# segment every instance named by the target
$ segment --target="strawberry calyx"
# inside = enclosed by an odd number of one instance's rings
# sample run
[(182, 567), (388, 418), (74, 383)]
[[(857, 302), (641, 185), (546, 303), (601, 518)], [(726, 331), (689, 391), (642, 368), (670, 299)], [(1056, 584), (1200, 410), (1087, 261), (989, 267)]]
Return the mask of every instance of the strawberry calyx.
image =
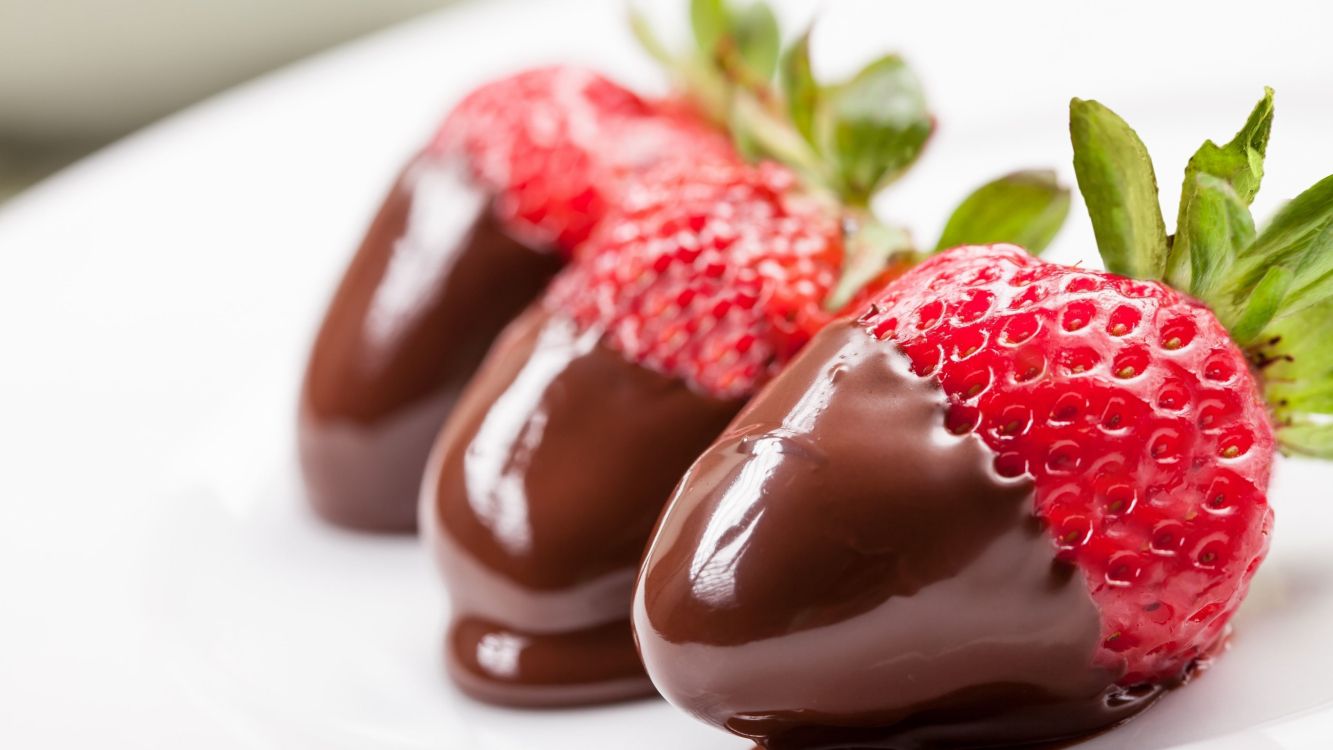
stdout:
[(1207, 305), (1248, 357), (1261, 383), (1281, 444), (1289, 450), (1333, 459), (1333, 342), (1325, 333), (1333, 323), (1333, 176), (1326, 177), (1285, 205), (1261, 228), (1257, 228), (1249, 207), (1260, 186), (1273, 115), (1273, 90), (1268, 88), (1234, 138), (1222, 146), (1207, 140), (1187, 163), (1175, 234), (1166, 234), (1152, 162), (1142, 141), (1123, 119), (1097, 101), (1072, 100), (1070, 122), (1076, 172), (1106, 269), (1124, 276), (1161, 281)]
[[(832, 83), (820, 82), (813, 73), (810, 27), (784, 50), (778, 18), (764, 2), (733, 3), (726, 0), (691, 0), (689, 11), (694, 44), (684, 53), (674, 53), (656, 37), (646, 17), (631, 6), (631, 27), (644, 48), (664, 66), (696, 110), (728, 131), (739, 152), (752, 161), (773, 159), (800, 176), (801, 190), (826, 203), (832, 215), (842, 218), (844, 258), (841, 275), (825, 302), (825, 309), (836, 312), (892, 268), (904, 269), (932, 254), (919, 249), (906, 229), (879, 221), (871, 208), (872, 201), (916, 163), (936, 127), (920, 80), (900, 55), (886, 54), (870, 62), (848, 79)], [(1068, 193), (1049, 172), (1019, 172), (991, 181), (968, 197), (955, 212), (935, 250), (982, 242), (1014, 242), (1037, 254), (1051, 241), (1068, 212)]]

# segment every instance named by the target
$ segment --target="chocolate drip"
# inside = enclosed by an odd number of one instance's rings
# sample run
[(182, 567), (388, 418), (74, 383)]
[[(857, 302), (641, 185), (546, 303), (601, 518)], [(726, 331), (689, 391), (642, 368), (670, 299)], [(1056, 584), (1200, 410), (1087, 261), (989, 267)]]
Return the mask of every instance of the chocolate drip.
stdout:
[(911, 750), (1013, 746), (1085, 735), (1122, 720), (1149, 704), (1158, 691), (1129, 694), (1113, 686), (1118, 675), (1091, 663), (1100, 638), (1099, 618), (1082, 576), (1061, 561), (1032, 513), (1031, 482), (999, 479), (989, 468), (990, 452), (975, 436), (955, 437), (943, 431), (944, 396), (932, 382), (909, 374), (906, 357), (849, 321), (829, 327), (737, 417), (724, 435), (689, 470), (664, 514), (643, 568), (635, 602), (634, 625), (645, 664), (659, 691), (684, 710), (773, 750), (860, 748)]
[(363, 530), (405, 532), (415, 529), (418, 490), (429, 447), (462, 388), (476, 370), (497, 334), (543, 289), (562, 263), (556, 253), (530, 249), (506, 234), (493, 216), (488, 198), (469, 184), (455, 166), (424, 154), (410, 162), (395, 183), (348, 268), (324, 318), (308, 364), (300, 402), (299, 449), (309, 500), (320, 514), (336, 524)]
[(453, 618), (446, 644), (449, 671), (464, 690), (483, 700), (516, 705), (571, 705), (632, 697), (653, 692), (636, 654), (628, 622), (635, 572), (654, 523), (673, 487), (692, 460), (715, 438), (741, 405), (697, 395), (680, 381), (633, 364), (600, 343), (598, 331), (578, 332), (569, 320), (534, 307), (505, 332), (449, 419), (431, 456), (422, 498), (424, 529), (448, 586)]

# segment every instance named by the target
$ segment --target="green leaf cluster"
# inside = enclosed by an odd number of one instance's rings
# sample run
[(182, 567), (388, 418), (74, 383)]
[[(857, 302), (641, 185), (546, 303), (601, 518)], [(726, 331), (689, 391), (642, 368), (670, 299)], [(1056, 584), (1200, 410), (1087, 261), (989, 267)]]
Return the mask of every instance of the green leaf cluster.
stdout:
[(919, 158), (935, 126), (920, 79), (900, 56), (891, 53), (875, 59), (846, 81), (823, 84), (814, 78), (810, 58), (810, 35), (807, 30), (783, 57), (781, 81), (789, 116), (810, 148), (830, 165), (835, 189), (850, 202), (865, 204), (873, 194), (902, 175)]
[(1290, 449), (1333, 457), (1333, 175), (1322, 180), (1286, 204), (1264, 227), (1257, 227), (1249, 208), (1260, 187), (1274, 112), (1272, 90), (1268, 88), (1240, 130), (1225, 146), (1206, 140), (1186, 165), (1175, 235), (1167, 237), (1162, 221), (1153, 167), (1142, 141), (1123, 120), (1098, 102), (1072, 100), (1070, 125), (1076, 173), (1107, 270), (1141, 278), (1163, 280), (1207, 304), (1262, 373), (1265, 392), (1278, 424), (1280, 440)]
[(646, 49), (675, 73), (705, 112), (727, 127), (744, 154), (778, 159), (802, 172), (813, 185), (834, 193), (845, 204), (864, 207), (876, 192), (903, 174), (919, 157), (934, 128), (923, 87), (911, 68), (896, 54), (877, 58), (846, 81), (827, 83), (816, 80), (811, 66), (809, 30), (783, 51), (781, 30), (773, 11), (763, 1), (690, 0), (689, 12), (695, 47), (685, 56), (673, 56), (657, 39), (642, 16), (632, 13), (630, 24)]
[[(815, 77), (811, 61), (811, 32), (807, 29), (784, 52), (777, 18), (763, 1), (691, 0), (688, 13), (695, 43), (685, 55), (674, 54), (656, 38), (646, 19), (631, 6), (631, 27), (646, 50), (669, 70), (703, 113), (727, 129), (741, 153), (751, 158), (772, 158), (800, 172), (809, 191), (836, 201), (845, 221), (843, 276), (825, 303), (836, 311), (889, 265), (911, 263), (923, 257), (905, 230), (881, 223), (872, 216), (869, 205), (873, 196), (906, 172), (917, 161), (935, 128), (921, 81), (902, 58), (891, 53), (877, 58), (846, 80), (825, 83)], [(1069, 195), (1050, 172), (1017, 172), (986, 183), (968, 196), (951, 217), (936, 248), (1009, 241), (1037, 253), (1049, 244), (1068, 214)]]

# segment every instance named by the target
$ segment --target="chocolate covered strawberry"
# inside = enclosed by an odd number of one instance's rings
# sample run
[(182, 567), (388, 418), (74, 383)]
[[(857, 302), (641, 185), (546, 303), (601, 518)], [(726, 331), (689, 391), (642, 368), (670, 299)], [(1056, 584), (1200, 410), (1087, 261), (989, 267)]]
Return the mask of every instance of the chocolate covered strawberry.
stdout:
[[(756, 154), (793, 156), (797, 171), (766, 157), (753, 164), (696, 151), (688, 164), (673, 160), (636, 175), (546, 295), (505, 332), (449, 417), (429, 461), (422, 497), (423, 528), (445, 579), (452, 607), (445, 647), (450, 673), (466, 692), (486, 700), (523, 705), (591, 703), (650, 692), (627, 623), (635, 571), (654, 522), (680, 475), (757, 389), (779, 372), (866, 282), (918, 259), (902, 232), (874, 222), (866, 205), (870, 193), (909, 166), (932, 127), (916, 81), (897, 57), (880, 60), (850, 82), (820, 95), (819, 125), (847, 135), (836, 151), (824, 130), (805, 138), (787, 121), (775, 91), (755, 92), (750, 74), (719, 80), (730, 89), (733, 136)], [(1044, 243), (1063, 217), (1066, 196), (1043, 177), (1036, 195), (1011, 186), (1012, 177), (989, 188), (1042, 215), (1035, 236)], [(733, 32), (739, 19), (719, 21)]]
[(1047, 263), (1008, 245), (960, 247), (930, 259), (885, 288), (855, 317), (829, 325), (739, 416), (689, 471), (660, 521), (638, 582), (634, 626), (649, 674), (667, 698), (703, 719), (772, 748), (899, 747), (963, 748), (1046, 742), (1084, 735), (1129, 717), (1214, 655), (1268, 548), (1273, 516), (1266, 495), (1275, 444), (1330, 455), (1329, 348), (1317, 338), (1333, 316), (1328, 270), (1333, 262), (1333, 177), (1291, 201), (1262, 232), (1256, 232), (1247, 207), (1258, 188), (1272, 116), (1271, 91), (1231, 143), (1203, 145), (1187, 167), (1177, 234), (1165, 235), (1150, 160), (1134, 132), (1101, 104), (1075, 100), (1070, 108), (1076, 171), (1109, 273)]
[(726, 136), (675, 106), (646, 101), (599, 75), (578, 68), (550, 67), (527, 71), (481, 86), (455, 108), (433, 141), (405, 167), (366, 234), (328, 310), (311, 355), (302, 393), (299, 438), (308, 497), (318, 512), (338, 524), (365, 530), (410, 531), (415, 527), (417, 490), (429, 445), (457, 397), (502, 327), (535, 298), (601, 217), (624, 177), (657, 162), (705, 153), (729, 154)]
[[(840, 236), (834, 217), (803, 207), (787, 191), (780, 169), (716, 164), (681, 173), (646, 176), (633, 190), (645, 203), (608, 219), (584, 250), (587, 259), (564, 272), (546, 297), (506, 330), (447, 422), (427, 468), (422, 521), (449, 588), (454, 614), (446, 648), (452, 674), (464, 689), (482, 699), (519, 704), (583, 703), (651, 691), (641, 673), (627, 621), (634, 569), (661, 505), (686, 467), (729, 421), (752, 388), (816, 327), (822, 299), (839, 272)], [(505, 662), (495, 661), (494, 644), (509, 644)]]

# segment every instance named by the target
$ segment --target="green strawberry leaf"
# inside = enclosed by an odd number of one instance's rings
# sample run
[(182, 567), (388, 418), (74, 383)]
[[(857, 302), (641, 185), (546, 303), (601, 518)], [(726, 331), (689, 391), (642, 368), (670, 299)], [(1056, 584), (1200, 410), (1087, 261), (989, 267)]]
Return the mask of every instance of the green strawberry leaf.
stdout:
[(706, 58), (713, 58), (717, 53), (721, 41), (728, 31), (729, 15), (724, 0), (691, 0), (689, 9), (691, 26), (698, 50)]
[[(1230, 323), (1226, 316), (1234, 309), (1252, 317), (1256, 313), (1250, 309), (1255, 291), (1274, 268), (1283, 267), (1290, 276), (1285, 297), (1271, 309), (1269, 319), (1273, 320), (1294, 315), (1333, 298), (1333, 175), (1319, 182), (1285, 205), (1241, 254), (1226, 277), (1217, 283), (1218, 292), (1208, 296), (1225, 325)], [(1253, 328), (1254, 320), (1242, 331), (1234, 332), (1239, 343), (1246, 346), (1255, 337), (1262, 338), (1269, 335), (1267, 331)]]
[(1252, 217), (1244, 200), (1227, 181), (1206, 172), (1192, 172), (1184, 192), (1190, 196), (1181, 217), (1181, 228), (1174, 237), (1173, 250), (1184, 245), (1194, 249), (1188, 254), (1190, 280), (1184, 288), (1199, 298), (1212, 303), (1215, 310), (1224, 310), (1227, 304), (1215, 294), (1215, 288), (1242, 251), (1254, 241), (1255, 231)]
[(1320, 304), (1308, 306), (1294, 314), (1276, 318), (1265, 331), (1266, 340), (1258, 346), (1249, 348), (1251, 357), (1257, 361), (1263, 380), (1265, 396), (1272, 410), (1280, 443), (1287, 450), (1333, 459), (1333, 337), (1328, 336), (1329, 324), (1333, 319), (1333, 300), (1326, 299)]
[(1070, 126), (1077, 180), (1089, 213), (1100, 252), (1107, 270), (1118, 274), (1147, 279), (1161, 279), (1165, 270), (1167, 257), (1167, 239), (1160, 207), (1156, 180), (1151, 160), (1144, 145), (1135, 132), (1116, 114), (1098, 102), (1075, 98), (1070, 103)]
[(889, 55), (872, 62), (845, 84), (828, 90), (828, 101), (832, 149), (841, 176), (843, 192), (852, 203), (864, 204), (875, 191), (901, 174), (917, 159), (934, 128), (920, 81), (904, 61), (896, 55)]
[[(1250, 244), (1240, 249), (1230, 269), (1218, 272), (1208, 301), (1234, 337), (1260, 369), (1266, 399), (1274, 415), (1280, 441), (1285, 449), (1333, 458), (1333, 336), (1328, 335), (1333, 326), (1333, 176), (1329, 176), (1286, 204)], [(1195, 263), (1200, 258), (1196, 244)]]
[(782, 59), (781, 83), (790, 119), (797, 130), (813, 148), (819, 149), (815, 134), (815, 115), (820, 103), (821, 89), (814, 77), (810, 57), (810, 40), (811, 32), (808, 28), (792, 45)]
[(1266, 87), (1264, 96), (1254, 107), (1245, 124), (1225, 146), (1219, 147), (1211, 141), (1206, 141), (1194, 155), (1187, 166), (1187, 172), (1201, 172), (1213, 175), (1227, 181), (1246, 205), (1250, 204), (1259, 190), (1263, 174), (1263, 163), (1271, 131), (1274, 111), (1274, 90)]
[(1294, 274), (1287, 268), (1280, 266), (1273, 266), (1268, 270), (1254, 287), (1239, 314), (1228, 328), (1232, 338), (1243, 345), (1262, 340), (1262, 334), (1279, 309), (1290, 288)]
[(1202, 297), (1208, 293), (1208, 289), (1197, 286), (1199, 265), (1214, 268), (1221, 264), (1217, 258), (1192, 259), (1194, 253), (1209, 254), (1219, 249), (1208, 245), (1195, 245), (1194, 238), (1208, 233), (1208, 229), (1191, 226), (1192, 221), (1208, 218), (1208, 211), (1193, 211), (1191, 207), (1196, 197), (1197, 175), (1209, 175), (1228, 183), (1243, 207), (1249, 205), (1258, 192), (1263, 175), (1263, 163), (1273, 119), (1273, 90), (1266, 87), (1264, 96), (1252, 111), (1244, 126), (1225, 146), (1218, 146), (1210, 140), (1204, 143), (1187, 164), (1177, 222), (1177, 230), (1168, 261), (1167, 277), (1173, 285)]
[(1278, 264), (1289, 265), (1295, 274), (1285, 313), (1291, 314), (1333, 296), (1333, 175), (1325, 178), (1286, 204), (1265, 227), (1246, 254), (1246, 277), (1252, 277), (1263, 267)]
[(774, 75), (780, 54), (781, 42), (778, 22), (771, 8), (765, 2), (754, 2), (733, 12), (730, 19), (730, 32), (738, 54), (753, 76), (762, 81), (770, 81)]
[[(872, 194), (897, 177), (915, 162), (934, 128), (920, 81), (899, 57), (890, 55), (874, 61), (845, 83), (824, 86), (814, 78), (811, 63), (809, 29), (783, 54), (779, 23), (764, 1), (690, 0), (690, 19), (698, 49), (691, 55), (667, 65), (706, 117), (727, 127), (741, 152), (751, 158), (772, 158), (798, 170), (810, 183), (809, 188), (833, 193), (852, 208), (865, 208)], [(630, 16), (636, 34), (654, 57), (669, 58), (639, 14)], [(780, 87), (772, 80), (780, 72)]]
[(721, 68), (726, 68), (739, 64), (745, 67), (745, 77), (756, 82), (769, 82), (775, 71), (781, 49), (780, 31), (777, 19), (770, 7), (761, 0), (738, 6), (724, 0), (690, 0), (690, 20), (697, 47), (701, 58)]
[(968, 195), (950, 217), (936, 246), (936, 252), (962, 245), (1006, 242), (1021, 246), (1036, 255), (1048, 246), (1058, 232), (1068, 214), (1070, 203), (1069, 190), (1059, 183), (1053, 170), (1015, 172), (987, 183)]

